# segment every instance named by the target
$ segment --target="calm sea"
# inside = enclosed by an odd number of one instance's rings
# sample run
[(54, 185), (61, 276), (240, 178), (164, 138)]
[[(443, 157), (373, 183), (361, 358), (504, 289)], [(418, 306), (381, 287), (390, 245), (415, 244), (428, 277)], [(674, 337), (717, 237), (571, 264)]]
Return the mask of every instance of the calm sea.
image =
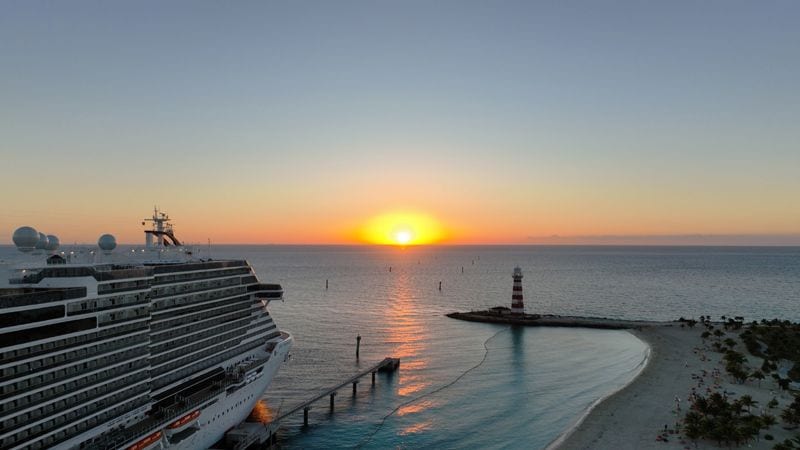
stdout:
[[(284, 448), (542, 448), (568, 428), (591, 403), (628, 383), (641, 368), (647, 347), (625, 331), (517, 328), (457, 321), (443, 316), (446, 312), (483, 308), (510, 303), (512, 267), (519, 265), (525, 273), (523, 283), (527, 310), (533, 312), (665, 320), (702, 315), (800, 319), (800, 248), (682, 247), (462, 247), (426, 248), (240, 246), (213, 248), (213, 257), (245, 257), (253, 264), (262, 281), (279, 281), (285, 288), (285, 302), (270, 305), (275, 322), (296, 337), (293, 357), (264, 396), (270, 414), (284, 410), (388, 355), (401, 358), (401, 370), (393, 376), (380, 375), (374, 388), (365, 377), (354, 397), (349, 386), (338, 393), (334, 415), (323, 398), (311, 411), (309, 428), (302, 427), (302, 413), (284, 423), (280, 442)], [(355, 357), (356, 334), (362, 335), (360, 362)]]
[[(666, 320), (703, 315), (745, 316), (748, 320), (777, 317), (800, 320), (800, 248), (768, 247), (459, 247), (417, 248), (275, 246), (217, 246), (212, 249), (213, 258), (247, 258), (255, 268), (261, 281), (282, 283), (286, 300), (269, 306), (277, 325), (296, 337), (292, 360), (283, 368), (264, 397), (261, 415), (277, 414), (387, 356), (401, 357), (401, 369), (393, 375), (380, 374), (374, 387), (366, 376), (354, 397), (350, 386), (340, 390), (333, 415), (325, 398), (312, 408), (309, 427), (302, 427), (302, 411), (284, 423), (279, 437), (283, 448), (543, 448), (573, 423), (591, 403), (626, 384), (639, 372), (648, 348), (626, 331), (521, 328), (457, 321), (443, 316), (447, 312), (485, 308), (510, 303), (513, 267), (523, 267), (525, 303), (529, 312)], [(360, 361), (355, 358), (356, 335), (362, 335)], [(0, 258), (16, 250), (4, 246)]]

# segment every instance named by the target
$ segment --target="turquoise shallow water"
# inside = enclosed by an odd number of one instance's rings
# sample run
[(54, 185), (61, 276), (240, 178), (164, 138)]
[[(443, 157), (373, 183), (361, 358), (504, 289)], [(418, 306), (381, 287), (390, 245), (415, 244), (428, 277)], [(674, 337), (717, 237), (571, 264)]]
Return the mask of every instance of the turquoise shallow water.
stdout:
[[(750, 319), (779, 316), (797, 319), (796, 301), (800, 292), (800, 251), (796, 248), (538, 247), (456, 247), (436, 248), (298, 247), (215, 247), (214, 257), (248, 257), (263, 281), (281, 281), (286, 291), (286, 301), (270, 306), (277, 323), (297, 337), (292, 361), (279, 373), (265, 397), (266, 408), (273, 413), (289, 407), (388, 355), (402, 358), (401, 370), (393, 376), (380, 375), (374, 389), (365, 377), (355, 398), (347, 387), (336, 398), (336, 414), (330, 415), (326, 398), (312, 408), (309, 428), (302, 427), (302, 412), (284, 423), (280, 443), (285, 448), (543, 448), (572, 424), (591, 403), (624, 385), (639, 372), (647, 346), (625, 331), (517, 328), (457, 321), (444, 316), (445, 312), (483, 308), (511, 302), (511, 269), (518, 264), (523, 267), (526, 306), (529, 311), (631, 318), (671, 319), (709, 314), (743, 315)], [(354, 357), (356, 333), (363, 335), (360, 363)]]

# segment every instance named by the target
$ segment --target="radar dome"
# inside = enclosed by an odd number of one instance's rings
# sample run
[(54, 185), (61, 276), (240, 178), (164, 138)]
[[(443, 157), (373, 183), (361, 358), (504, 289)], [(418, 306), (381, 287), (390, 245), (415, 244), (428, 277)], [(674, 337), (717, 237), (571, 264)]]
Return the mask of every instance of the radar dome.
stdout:
[(40, 232), (38, 234), (38, 241), (34, 247), (38, 250), (45, 250), (48, 244), (48, 237), (44, 233)]
[(98, 246), (104, 251), (111, 251), (115, 249), (116, 245), (116, 240), (114, 236), (110, 234), (104, 234), (99, 238), (98, 242)]
[(33, 228), (26, 225), (15, 230), (12, 239), (14, 243), (21, 252), (29, 252), (33, 250), (39, 240), (39, 233)]
[(47, 235), (48, 240), (48, 244), (46, 248), (46, 250), (50, 251), (54, 251), (58, 249), (60, 245), (60, 242), (57, 236), (53, 235)]

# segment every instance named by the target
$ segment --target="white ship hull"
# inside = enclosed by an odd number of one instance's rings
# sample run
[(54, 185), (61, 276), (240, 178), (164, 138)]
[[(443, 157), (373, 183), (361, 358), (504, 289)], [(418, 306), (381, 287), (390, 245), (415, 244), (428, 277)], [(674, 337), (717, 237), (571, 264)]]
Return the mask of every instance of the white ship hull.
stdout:
[(188, 450), (207, 449), (222, 439), (226, 432), (246, 419), (269, 386), (277, 371), (287, 358), (293, 339), (289, 337), (277, 345), (270, 358), (264, 365), (260, 375), (242, 388), (229, 395), (225, 393), (221, 394), (213, 404), (202, 410), (200, 416), (188, 427), (193, 427), (197, 430), (185, 439), (171, 445), (165, 435), (161, 442), (162, 449), (179, 450)]

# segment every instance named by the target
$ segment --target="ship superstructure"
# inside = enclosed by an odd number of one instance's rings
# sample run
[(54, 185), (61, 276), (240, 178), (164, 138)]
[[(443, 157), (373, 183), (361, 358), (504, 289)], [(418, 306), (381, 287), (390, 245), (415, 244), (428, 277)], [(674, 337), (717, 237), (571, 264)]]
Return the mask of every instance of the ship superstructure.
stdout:
[[(40, 264), (31, 260), (12, 270), (0, 295), (0, 449), (88, 448), (107, 449), (205, 449), (219, 440), (226, 431), (246, 418), (287, 356), (293, 337), (277, 329), (266, 307), (270, 301), (283, 298), (281, 285), (260, 283), (249, 264), (242, 260), (197, 259), (175, 239), (166, 217), (156, 211), (154, 230), (148, 230), (146, 248), (132, 251), (127, 263), (117, 260), (111, 252), (116, 246), (113, 236), (105, 235), (99, 241), (100, 251), (85, 252), (91, 263), (82, 262), (73, 252), (45, 253)], [(33, 234), (25, 230), (29, 239), (14, 239), (21, 250), (29, 250)], [(167, 240), (176, 251), (165, 252)]]

